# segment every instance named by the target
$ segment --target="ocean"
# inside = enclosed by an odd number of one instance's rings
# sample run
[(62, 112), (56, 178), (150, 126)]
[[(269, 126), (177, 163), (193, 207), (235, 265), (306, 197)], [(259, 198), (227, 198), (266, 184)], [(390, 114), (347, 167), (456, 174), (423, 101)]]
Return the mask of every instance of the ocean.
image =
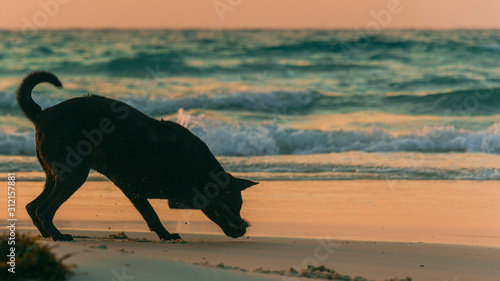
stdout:
[[(34, 100), (45, 108), (67, 99), (89, 93), (119, 99), (153, 117), (177, 121), (188, 128), (205, 142), (229, 172), (257, 180), (500, 180), (500, 31), (491, 30), (431, 31), (385, 31), (369, 36), (353, 31), (282, 30), (278, 31), (137, 30), (133, 31), (103, 30), (63, 30), (32, 33), (0, 31), (0, 160), (2, 172), (20, 171), (19, 180), (44, 181), (44, 176), (35, 156), (34, 127), (21, 113), (16, 105), (15, 92), (22, 78), (31, 71), (46, 70), (55, 73), (62, 81), (65, 89), (59, 90), (47, 85), (40, 85), (34, 91)], [(93, 172), (89, 180), (105, 180), (103, 176)]]

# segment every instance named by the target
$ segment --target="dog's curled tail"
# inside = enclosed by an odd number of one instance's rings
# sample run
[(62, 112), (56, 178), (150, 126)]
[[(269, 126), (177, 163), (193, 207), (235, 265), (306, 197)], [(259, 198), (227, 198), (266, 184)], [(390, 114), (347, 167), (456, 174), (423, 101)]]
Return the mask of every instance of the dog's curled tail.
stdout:
[(62, 87), (62, 84), (57, 77), (53, 74), (49, 72), (41, 71), (37, 71), (39, 72), (34, 72), (26, 76), (20, 85), (17, 92), (17, 101), (20, 108), (26, 117), (36, 125), (40, 114), (42, 110), (40, 106), (32, 99), (32, 91), (35, 86), (40, 83), (48, 82), (57, 87)]

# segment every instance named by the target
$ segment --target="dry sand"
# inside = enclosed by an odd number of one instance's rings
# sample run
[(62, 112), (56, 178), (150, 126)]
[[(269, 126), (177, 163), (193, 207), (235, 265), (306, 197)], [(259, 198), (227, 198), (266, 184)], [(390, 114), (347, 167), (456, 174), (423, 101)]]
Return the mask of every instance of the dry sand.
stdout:
[[(258, 237), (246, 237), (234, 240), (220, 235), (183, 234), (186, 244), (159, 243), (153, 233), (126, 233), (130, 240), (110, 239), (100, 239), (96, 237), (108, 236), (110, 232), (72, 231), (73, 234), (90, 236), (77, 238), (75, 242), (45, 242), (57, 245), (54, 250), (60, 256), (69, 253), (73, 254), (65, 263), (78, 265), (73, 271), (74, 275), (68, 280), (243, 280), (312, 280), (294, 278), (272, 274), (266, 274), (251, 272), (259, 267), (271, 270), (286, 270), (293, 267), (299, 271), (309, 264), (325, 265), (341, 274), (379, 280), (410, 277), (414, 280), (431, 281), (500, 280), (500, 248), (496, 247), (419, 243), (328, 240)], [(206, 262), (214, 266), (222, 263), (226, 266), (242, 268), (250, 272), (195, 265)], [(142, 241), (145, 237), (150, 241)]]

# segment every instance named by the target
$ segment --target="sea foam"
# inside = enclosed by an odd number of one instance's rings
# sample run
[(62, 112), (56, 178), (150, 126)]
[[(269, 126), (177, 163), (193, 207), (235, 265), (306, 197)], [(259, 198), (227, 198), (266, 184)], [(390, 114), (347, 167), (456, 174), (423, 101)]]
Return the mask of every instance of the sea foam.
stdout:
[[(393, 136), (378, 127), (371, 127), (363, 130), (351, 131), (336, 130), (332, 131), (292, 129), (269, 122), (257, 125), (236, 122), (228, 123), (217, 120), (190, 116), (180, 111), (176, 120), (187, 127), (207, 144), (214, 154), (218, 155), (239, 156), (305, 154), (316, 154), (351, 151), (382, 152), (420, 152), (424, 153), (447, 152), (480, 152), (494, 154), (500, 154), (500, 123), (495, 123), (484, 131), (473, 132), (448, 126), (434, 127), (426, 126), (408, 135)], [(33, 132), (0, 132), (0, 155), (35, 155), (35, 150)]]

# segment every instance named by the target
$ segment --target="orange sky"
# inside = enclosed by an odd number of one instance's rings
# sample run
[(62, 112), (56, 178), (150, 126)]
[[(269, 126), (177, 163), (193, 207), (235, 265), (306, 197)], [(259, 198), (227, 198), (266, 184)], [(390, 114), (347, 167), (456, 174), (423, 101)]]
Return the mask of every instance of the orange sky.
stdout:
[(45, 28), (222, 28), (365, 28), (367, 24), (373, 27), (380, 26), (384, 28), (431, 28), (435, 29), (462, 28), (500, 28), (500, 1), (495, 0), (317, 0), (143, 0), (10, 0), (2, 2), (0, 13), (0, 29)]

